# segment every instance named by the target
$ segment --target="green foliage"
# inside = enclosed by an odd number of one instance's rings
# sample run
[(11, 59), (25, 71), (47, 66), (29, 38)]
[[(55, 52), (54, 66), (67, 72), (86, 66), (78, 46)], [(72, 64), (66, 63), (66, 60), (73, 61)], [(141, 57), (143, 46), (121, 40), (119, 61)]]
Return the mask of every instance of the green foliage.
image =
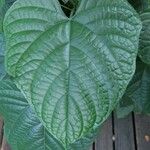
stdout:
[(127, 0), (130, 2), (128, 3), (132, 3), (131, 4), (139, 13), (148, 8), (150, 4), (150, 0)]
[(129, 113), (133, 111), (135, 112), (147, 114), (150, 114), (150, 66), (147, 65), (142, 62), (138, 59), (137, 62), (137, 66), (135, 74), (132, 80), (128, 86), (128, 87), (125, 94), (124, 93), (123, 99), (118, 106), (117, 110), (116, 110), (118, 118), (122, 118), (128, 115)]
[(0, 33), (0, 81), (6, 74), (4, 64), (4, 50), (5, 46), (4, 37), (3, 33)]
[[(12, 81), (8, 80), (3, 80), (5, 81), (0, 81), (0, 114), (3, 115), (5, 123), (5, 135), (13, 150), (66, 150), (63, 146), (54, 136), (50, 134), (47, 130), (42, 124), (37, 117), (35, 113), (24, 97)], [(85, 143), (85, 139), (81, 139), (81, 140), (69, 145), (69, 150), (82, 150), (87, 150), (90, 145), (92, 141), (92, 138), (95, 137), (95, 133), (91, 132), (93, 133), (88, 135), (84, 138), (86, 138), (86, 142)]]
[(126, 91), (126, 92), (123, 97), (123, 99), (118, 106), (116, 111), (119, 118), (122, 118), (128, 115), (132, 111), (145, 114), (150, 114), (150, 65), (149, 67), (150, 63), (150, 1), (148, 0), (141, 1), (139, 0), (134, 3), (134, 0), (131, 0), (130, 2), (135, 4), (138, 11), (140, 15), (142, 22), (143, 25), (140, 37), (139, 50), (139, 54), (138, 54), (140, 58), (143, 62), (140, 61), (138, 57), (137, 63), (136, 72)]
[(0, 0), (0, 80), (3, 79), (6, 74), (4, 64), (4, 56), (5, 44), (5, 40), (3, 32), (3, 26), (2, 28), (3, 24), (3, 20), (6, 12), (8, 8), (12, 5), (15, 0)]
[(128, 84), (131, 79), (135, 69), (135, 62), (138, 49), (138, 44), (141, 27), (140, 21), (136, 13), (130, 5), (123, 0), (94, 0), (81, 0), (79, 5), (74, 15), (72, 14), (69, 19), (64, 13), (58, 1), (54, 0), (18, 0), (9, 10), (5, 16), (4, 27), (7, 48), (6, 55), (6, 65), (8, 73), (13, 76), (16, 83), (19, 88), (24, 94), (28, 101), (34, 108), (43, 125), (67, 148), (70, 144), (84, 137), (93, 130), (96, 130), (106, 119), (112, 111), (122, 96)]
[[(126, 0), (35, 0), (17, 0), (15, 4), (5, 13), (15, 0), (8, 0), (4, 1), (0, 1), (0, 28), (0, 80), (3, 79), (0, 83), (0, 113), (3, 117), (5, 122), (5, 135), (13, 150), (87, 150), (95, 138), (102, 124), (107, 118), (118, 103), (117, 111), (118, 117), (123, 117), (127, 115), (132, 111), (150, 114), (150, 68), (149, 64), (150, 60), (149, 47), (150, 42), (149, 35), (149, 0), (128, 0), (140, 14), (143, 25), (142, 31), (140, 35), (141, 23), (138, 15)], [(5, 60), (7, 73), (14, 79), (12, 80), (4, 78), (5, 74), (4, 59), (5, 40), (6, 40)], [(139, 47), (139, 56), (141, 60), (136, 59)], [(4, 26), (2, 27), (4, 15)], [(5, 38), (3, 34), (3, 27), (5, 34)], [(135, 62), (137, 67), (135, 73)], [(140, 46), (139, 45), (139, 34), (140, 36)], [(118, 104), (121, 98), (123, 100)]]
[(4, 14), (5, 14), (4, 11), (3, 6), (4, 8), (5, 2), (4, 0), (0, 0), (0, 32), (2, 32), (3, 25), (2, 27), (3, 23), (3, 22)]
[(141, 32), (140, 41), (139, 56), (143, 62), (150, 65), (150, 7), (148, 8), (143, 11), (142, 12), (140, 15), (143, 25), (142, 31)]
[(0, 0), (0, 32), (2, 32), (3, 28), (3, 21), (5, 14), (8, 9), (15, 1), (16, 0)]

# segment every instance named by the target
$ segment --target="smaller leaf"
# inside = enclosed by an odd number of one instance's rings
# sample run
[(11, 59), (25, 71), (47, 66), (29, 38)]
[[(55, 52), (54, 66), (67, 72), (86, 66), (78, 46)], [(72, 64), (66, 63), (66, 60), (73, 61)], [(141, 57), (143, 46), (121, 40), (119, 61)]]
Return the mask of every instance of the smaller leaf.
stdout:
[(0, 32), (2, 32), (2, 28), (4, 27), (2, 27), (4, 15), (3, 10), (3, 8), (5, 4), (5, 0), (0, 0)]
[(145, 66), (145, 68), (143, 68), (143, 72), (139, 86), (139, 88), (135, 91), (131, 97), (133, 100), (135, 104), (135, 111), (138, 112), (148, 114), (150, 114), (150, 66)]
[(126, 94), (125, 94), (122, 99), (118, 105), (116, 109), (116, 114), (118, 118), (124, 118), (130, 114), (134, 109), (134, 103), (130, 97)]
[(139, 56), (144, 63), (149, 64), (150, 64), (150, 8), (149, 8), (145, 10), (140, 14), (142, 22), (143, 22), (143, 26), (140, 37), (140, 45)]
[(6, 12), (9, 8), (16, 0), (0, 0), (0, 32), (3, 32), (3, 20)]
[(150, 78), (150, 66), (149, 66), (138, 60), (137, 61), (137, 67), (136, 72), (125, 93), (122, 100), (118, 106), (116, 110), (118, 118), (122, 118), (126, 116), (131, 112), (133, 111), (146, 114), (150, 114)]
[(128, 1), (138, 12), (142, 12), (143, 10), (147, 9), (150, 4), (150, 0), (128, 0)]
[(141, 6), (142, 6), (141, 0), (128, 0), (128, 1), (135, 9), (136, 10), (139, 12), (141, 10)]

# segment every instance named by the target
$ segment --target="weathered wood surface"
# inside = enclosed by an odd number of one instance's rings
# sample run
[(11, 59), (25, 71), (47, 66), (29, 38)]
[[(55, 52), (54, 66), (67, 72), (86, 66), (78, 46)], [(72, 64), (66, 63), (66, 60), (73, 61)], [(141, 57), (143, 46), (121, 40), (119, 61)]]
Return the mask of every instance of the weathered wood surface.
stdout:
[[(112, 116), (105, 122), (100, 134), (97, 139), (93, 145), (90, 149), (91, 150), (150, 150), (150, 118), (149, 116), (139, 115), (135, 115), (133, 114), (124, 119), (117, 119), (115, 115), (113, 113)], [(0, 148), (1, 146), (0, 150), (11, 150), (9, 146), (3, 136), (3, 122), (1, 118), (0, 119)]]
[(136, 150), (135, 147), (134, 129), (133, 120), (132, 115), (128, 116), (127, 118), (123, 119), (117, 119), (115, 115), (114, 121), (114, 125), (115, 141), (115, 150)]
[(99, 136), (95, 142), (95, 150), (113, 150), (113, 139), (112, 141), (113, 137), (113, 130), (112, 121), (112, 117), (110, 117), (104, 124), (104, 125), (99, 135)]
[(11, 150), (10, 147), (4, 138), (3, 139), (1, 149), (2, 150)]
[(135, 120), (136, 136), (138, 150), (150, 150), (150, 117), (141, 115), (135, 115)]
[(3, 120), (0, 116), (0, 145), (2, 145), (3, 135)]

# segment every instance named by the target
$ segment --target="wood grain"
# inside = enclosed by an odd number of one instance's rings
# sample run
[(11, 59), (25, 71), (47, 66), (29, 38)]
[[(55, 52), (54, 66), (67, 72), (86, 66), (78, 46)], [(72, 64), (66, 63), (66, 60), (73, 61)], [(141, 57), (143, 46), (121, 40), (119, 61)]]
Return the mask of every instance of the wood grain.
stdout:
[(0, 116), (0, 145), (2, 145), (3, 135), (3, 120)]
[[(138, 115), (134, 115), (134, 118), (131, 114), (130, 116), (124, 119), (119, 119), (119, 120), (115, 117), (117, 116), (113, 117), (112, 116), (105, 122), (100, 134), (95, 142), (94, 146), (95, 147), (91, 146), (90, 150), (150, 150), (150, 117), (148, 116)], [(1, 148), (0, 150), (11, 150), (5, 139), (3, 137), (3, 121), (0, 117), (0, 134)]]
[(95, 143), (95, 150), (113, 150), (113, 143), (112, 139), (113, 135), (112, 128), (112, 117), (111, 117), (105, 122), (100, 134)]
[(93, 145), (92, 145), (89, 150), (93, 150)]
[(135, 123), (136, 133), (137, 145), (137, 149), (140, 150), (150, 150), (150, 116), (139, 115), (135, 115)]
[(5, 139), (4, 137), (3, 140), (1, 150), (11, 150), (10, 146), (8, 145), (6, 140)]
[(135, 140), (134, 135), (133, 120), (132, 115), (129, 116), (124, 119), (117, 119), (117, 117), (113, 117), (115, 118), (114, 120), (114, 124), (115, 140), (115, 150), (135, 150)]

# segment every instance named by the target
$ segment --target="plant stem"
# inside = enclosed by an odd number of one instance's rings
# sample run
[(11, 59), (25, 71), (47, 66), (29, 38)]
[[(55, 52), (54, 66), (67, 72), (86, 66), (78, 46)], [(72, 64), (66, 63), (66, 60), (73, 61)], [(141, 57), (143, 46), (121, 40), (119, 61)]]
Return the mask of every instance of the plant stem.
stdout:
[(63, 5), (60, 6), (70, 11), (71, 11), (73, 10), (68, 7)]

